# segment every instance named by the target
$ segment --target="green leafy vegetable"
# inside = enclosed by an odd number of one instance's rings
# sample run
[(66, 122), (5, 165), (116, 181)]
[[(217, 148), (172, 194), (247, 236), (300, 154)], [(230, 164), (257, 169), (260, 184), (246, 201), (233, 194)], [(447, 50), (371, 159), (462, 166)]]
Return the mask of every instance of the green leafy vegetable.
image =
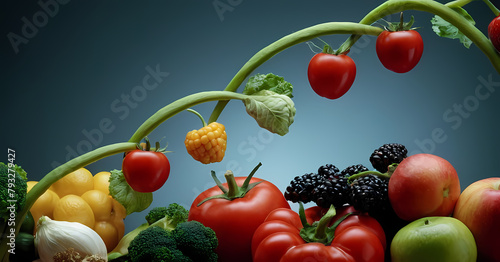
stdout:
[(276, 133), (282, 136), (288, 133), (290, 125), (294, 122), (294, 118), (296, 111), (294, 103), (290, 97), (286, 95), (278, 94), (272, 91), (266, 90), (262, 90), (250, 96), (243, 100), (247, 113), (255, 119), (260, 127), (264, 128), (273, 133)]
[[(433, 30), (438, 36), (453, 39), (459, 39), (462, 44), (468, 49), (473, 42), (466, 36), (456, 27), (452, 24), (445, 20), (439, 16), (435, 15), (431, 20)], [(475, 25), (474, 19), (470, 16), (466, 10), (460, 7), (452, 7), (453, 10), (458, 13), (462, 16), (473, 25)]]
[(128, 215), (134, 212), (139, 212), (144, 210), (149, 207), (153, 200), (153, 196), (152, 193), (143, 193), (135, 191), (130, 187), (126, 181), (122, 171), (118, 170), (113, 170), (111, 171), (109, 191), (111, 196), (124, 206), (126, 210)]
[(187, 221), (189, 213), (189, 211), (181, 205), (177, 203), (172, 203), (165, 207), (155, 207), (151, 209), (148, 213), (145, 218), (149, 225), (154, 223), (163, 218), (168, 217), (168, 222), (175, 227), (178, 223)]
[(257, 93), (262, 90), (267, 90), (272, 91), (278, 94), (285, 95), (292, 98), (293, 86), (282, 77), (270, 73), (265, 75), (263, 74), (257, 74), (249, 78), (249, 80), (245, 86), (243, 94), (250, 95)]
[(5, 222), (14, 217), (14, 219), (16, 215), (24, 205), (26, 200), (27, 188), (26, 173), (21, 167), (11, 163), (7, 164), (0, 162), (0, 221)]

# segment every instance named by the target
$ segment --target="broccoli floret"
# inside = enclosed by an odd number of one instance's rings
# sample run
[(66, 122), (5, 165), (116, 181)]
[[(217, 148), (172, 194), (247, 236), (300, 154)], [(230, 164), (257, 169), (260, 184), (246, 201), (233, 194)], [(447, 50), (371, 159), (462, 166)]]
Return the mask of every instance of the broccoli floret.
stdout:
[(17, 214), (21, 210), (24, 205), (26, 200), (27, 188), (27, 183), (26, 172), (19, 166), (15, 165), (10, 168), (6, 163), (0, 162), (0, 221), (7, 221), (13, 217), (17, 217), (15, 215), (11, 215), (11, 213)]
[(152, 209), (148, 213), (145, 218), (149, 225), (150, 225), (163, 218), (168, 216), (171, 224), (176, 225), (179, 223), (187, 221), (189, 211), (182, 206), (176, 203), (172, 203), (167, 207), (156, 207)]
[(178, 224), (176, 228), (171, 232), (177, 244), (177, 248), (190, 257), (193, 261), (208, 262), (217, 262), (217, 254), (214, 252), (218, 245), (218, 240), (214, 231), (210, 228), (197, 221), (189, 221)]
[(173, 237), (171, 232), (156, 226), (151, 226), (139, 233), (131, 242), (128, 248), (128, 255), (130, 258), (131, 262), (168, 262), (172, 261), (181, 262), (193, 262), (190, 258), (184, 255), (177, 247), (175, 239)]

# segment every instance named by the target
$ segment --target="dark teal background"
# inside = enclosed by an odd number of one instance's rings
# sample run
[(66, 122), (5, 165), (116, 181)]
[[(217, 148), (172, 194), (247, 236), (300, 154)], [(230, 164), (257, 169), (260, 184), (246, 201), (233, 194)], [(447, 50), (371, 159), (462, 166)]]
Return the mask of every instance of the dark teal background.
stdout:
[[(1, 138), (2, 161), (6, 160), (8, 147), (16, 150), (16, 163), (26, 169), (31, 180), (39, 180), (58, 163), (63, 163), (78, 154), (105, 145), (128, 140), (140, 124), (160, 108), (179, 98), (199, 91), (222, 90), (245, 62), (260, 49), (289, 33), (320, 23), (332, 21), (357, 21), (383, 1), (233, 1), (66, 1), (43, 20), (43, 8), (35, 1), (3, 1), (1, 5), (2, 46), (1, 69)], [(500, 77), (484, 54), (474, 45), (468, 50), (456, 40), (440, 38), (431, 31), (430, 14), (408, 10), (406, 16), (414, 15), (425, 44), (423, 57), (415, 69), (405, 74), (397, 74), (387, 70), (378, 61), (375, 51), (375, 37), (365, 36), (349, 52), (357, 66), (357, 77), (351, 89), (344, 97), (334, 101), (318, 97), (309, 86), (306, 73), (307, 65), (313, 54), (305, 42), (287, 49), (258, 68), (255, 73), (275, 73), (293, 84), (297, 114), (289, 134), (282, 137), (263, 130), (246, 113), (241, 101), (231, 101), (218, 120), (225, 125), (228, 133), (228, 146), (225, 158), (221, 163), (206, 165), (196, 162), (187, 154), (183, 143), (186, 132), (201, 127), (199, 119), (191, 113), (183, 112), (166, 121), (149, 136), (152, 141), (161, 140), (173, 152), (168, 154), (172, 168), (169, 180), (154, 196), (153, 206), (163, 206), (176, 201), (188, 207), (197, 195), (214, 184), (209, 173), (214, 169), (220, 177), (229, 168), (239, 176), (247, 175), (258, 162), (264, 163), (255, 176), (269, 180), (283, 190), (294, 176), (316, 171), (321, 164), (332, 163), (342, 169), (349, 165), (361, 163), (371, 168), (368, 158), (372, 151), (384, 143), (397, 142), (405, 144), (412, 153), (423, 152), (436, 154), (450, 161), (457, 169), (463, 188), (481, 178), (498, 176), (499, 147), (498, 124)], [(20, 45), (17, 54), (6, 36), (13, 33), (22, 36), (22, 29), (26, 20), (33, 23), (35, 15), (40, 26), (36, 34)], [(484, 33), (493, 15), (480, 0), (465, 6)], [(87, 166), (92, 173), (121, 168), (121, 156), (114, 156)], [(489, 80), (492, 91), (486, 99), (477, 100), (475, 92), (478, 85), (484, 85), (481, 79)], [(143, 79), (152, 69), (163, 73), (147, 81), (159, 80), (157, 87), (151, 90), (144, 89)], [(143, 222), (144, 212), (130, 215), (126, 220), (127, 231)], [(345, 39), (346, 35), (322, 37), (336, 49)], [(208, 119), (215, 102), (194, 107)], [(219, 15), (213, 3), (226, 3), (229, 9)], [(461, 105), (471, 111), (460, 114), (456, 109)], [(386, 18), (397, 22), (399, 13)]]

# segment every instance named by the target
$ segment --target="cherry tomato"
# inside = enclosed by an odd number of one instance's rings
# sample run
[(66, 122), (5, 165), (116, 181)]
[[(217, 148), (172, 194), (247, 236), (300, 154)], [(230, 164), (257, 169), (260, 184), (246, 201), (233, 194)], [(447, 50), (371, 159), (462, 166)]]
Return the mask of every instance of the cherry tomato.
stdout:
[(500, 16), (495, 17), (490, 23), (488, 27), (488, 36), (496, 50), (500, 52)]
[(416, 30), (393, 31), (389, 31), (385, 30), (377, 37), (376, 46), (376, 51), (379, 59), (383, 66), (388, 69), (397, 73), (406, 73), (415, 67), (420, 60), (423, 53), (423, 41), (420, 34)]
[(356, 67), (354, 61), (348, 56), (343, 54), (337, 55), (325, 53), (317, 53), (310, 61), (308, 67), (308, 76), (309, 82), (313, 90), (320, 96), (330, 99), (337, 99), (344, 95), (351, 87), (354, 81), (356, 74)]
[(136, 192), (153, 192), (162, 187), (169, 177), (170, 169), (170, 164), (168, 159), (163, 152), (148, 151), (137, 149), (138, 150), (133, 150), (127, 153), (122, 162), (122, 171), (127, 182)]
[[(252, 257), (251, 244), (253, 235), (255, 231), (264, 221), (270, 212), (276, 209), (290, 209), (289, 205), (282, 193), (275, 185), (267, 181), (254, 177), (250, 179), (250, 183), (262, 181), (247, 192), (243, 197), (230, 200), (218, 198), (209, 200), (198, 206), (200, 202), (208, 197), (218, 195), (222, 193), (221, 189), (217, 185), (201, 193), (194, 201), (190, 208), (188, 219), (198, 221), (210, 228), (216, 233), (219, 243), (216, 251), (220, 262), (231, 262), (235, 261), (246, 262), (252, 262)], [(242, 186), (246, 177), (235, 177), (236, 185)], [(221, 185), (227, 188), (227, 182)]]

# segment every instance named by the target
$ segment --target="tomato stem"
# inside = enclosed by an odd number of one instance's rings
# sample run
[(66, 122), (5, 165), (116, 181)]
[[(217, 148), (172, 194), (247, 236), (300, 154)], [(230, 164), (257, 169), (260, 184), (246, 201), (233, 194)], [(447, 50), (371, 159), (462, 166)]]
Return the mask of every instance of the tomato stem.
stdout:
[(249, 182), (257, 170), (262, 164), (260, 162), (246, 178), (244, 182), (241, 187), (237, 185), (233, 172), (229, 170), (224, 174), (228, 187), (226, 189), (224, 186), (216, 176), (214, 171), (211, 171), (212, 177), (216, 183), (223, 193), (221, 194), (205, 198), (196, 205), (199, 206), (208, 201), (214, 199), (225, 199), (231, 201), (238, 198), (242, 198), (253, 188), (257, 185), (261, 183), (262, 181), (251, 183)]
[(327, 230), (328, 226), (333, 218), (334, 218), (336, 214), (336, 210), (334, 206), (332, 204), (331, 206), (327, 212), (319, 221), (316, 228), (314, 237), (315, 237), (317, 241), (322, 243), (329, 244), (330, 241), (328, 239)]
[[(303, 205), (300, 201), (299, 204), (299, 216), (301, 220), (303, 227), (300, 231), (300, 235), (305, 242), (309, 243), (314, 242), (321, 243), (325, 245), (330, 245), (333, 240), (335, 236), (335, 231), (339, 224), (345, 220), (349, 215), (355, 214), (352, 212), (348, 213), (338, 219), (333, 223), (331, 223), (333, 218), (336, 216), (336, 211), (335, 206), (331, 205), (327, 212), (322, 216), (320, 220), (315, 222), (311, 226), (307, 221)], [(330, 226), (328, 225), (333, 224)]]
[(226, 195), (229, 199), (233, 199), (241, 195), (240, 189), (235, 180), (234, 175), (232, 171), (228, 170), (224, 175), (226, 179), (228, 186), (228, 190), (226, 194)]

